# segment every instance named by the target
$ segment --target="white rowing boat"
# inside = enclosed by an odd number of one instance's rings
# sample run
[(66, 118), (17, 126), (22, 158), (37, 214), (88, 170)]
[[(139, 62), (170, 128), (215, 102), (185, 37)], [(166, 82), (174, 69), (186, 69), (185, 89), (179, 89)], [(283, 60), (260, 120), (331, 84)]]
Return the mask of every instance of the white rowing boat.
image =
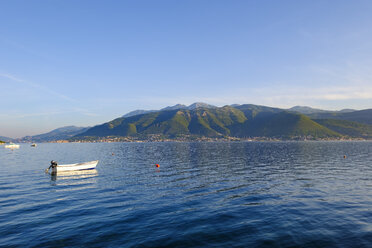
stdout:
[(16, 149), (20, 147), (20, 145), (18, 144), (10, 143), (4, 146), (5, 148)]
[(83, 170), (87, 170), (94, 169), (97, 165), (99, 161), (97, 160), (93, 161), (80, 163), (72, 164), (70, 164), (58, 165), (54, 167), (50, 168), (53, 170), (50, 172), (54, 173), (64, 171), (70, 171)]

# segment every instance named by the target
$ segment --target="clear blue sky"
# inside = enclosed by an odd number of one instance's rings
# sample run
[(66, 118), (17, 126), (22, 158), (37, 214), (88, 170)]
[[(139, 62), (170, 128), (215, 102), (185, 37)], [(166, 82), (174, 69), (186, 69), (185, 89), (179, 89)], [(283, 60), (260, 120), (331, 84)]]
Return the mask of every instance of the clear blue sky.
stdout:
[(302, 0), (286, 1), (270, 0), (245, 1), (194, 0), (175, 1), (151, 0), (114, 1), (36, 0), (2, 0), (0, 6), (0, 136), (18, 137), (43, 133), (65, 125), (90, 126), (109, 121), (135, 109), (157, 109), (178, 103), (187, 104), (200, 101), (220, 106), (237, 103), (241, 104), (248, 103), (287, 108), (297, 104), (326, 109), (341, 109), (346, 108), (363, 109), (372, 107), (372, 1), (314, 0), (308, 1)]

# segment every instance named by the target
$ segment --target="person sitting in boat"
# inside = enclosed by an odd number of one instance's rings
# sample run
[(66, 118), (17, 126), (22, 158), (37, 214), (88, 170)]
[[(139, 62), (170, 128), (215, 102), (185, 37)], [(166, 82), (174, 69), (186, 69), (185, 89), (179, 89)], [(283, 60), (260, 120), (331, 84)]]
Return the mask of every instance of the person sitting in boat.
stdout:
[(53, 160), (52, 159), (51, 164), (48, 169), (48, 171), (51, 167), (52, 168), (52, 172), (55, 172), (55, 168), (57, 167), (57, 162)]

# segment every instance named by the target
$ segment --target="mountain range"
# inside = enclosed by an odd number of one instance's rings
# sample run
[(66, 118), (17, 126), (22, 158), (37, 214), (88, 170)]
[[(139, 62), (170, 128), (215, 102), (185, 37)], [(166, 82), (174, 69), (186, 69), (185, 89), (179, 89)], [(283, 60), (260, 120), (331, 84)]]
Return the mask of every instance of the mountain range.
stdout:
[(289, 109), (282, 109), (250, 104), (236, 104), (220, 107), (198, 102), (188, 106), (179, 104), (158, 110), (135, 110), (109, 122), (91, 127), (80, 127), (70, 126), (57, 129), (47, 133), (33, 136), (27, 136), (15, 141), (20, 142), (45, 142), (64, 139), (81, 140), (108, 137), (132, 137), (145, 140), (153, 135), (165, 138), (194, 137), (203, 137), (220, 138), (225, 137), (248, 138), (257, 137), (287, 139), (329, 139), (352, 138), (372, 139), (372, 109), (360, 110), (347, 109), (339, 111), (333, 111), (317, 109), (299, 105)]
[(239, 105), (237, 104), (221, 107), (198, 103), (187, 106), (179, 104), (156, 111), (140, 112), (133, 114), (134, 112), (106, 123), (91, 128), (73, 137), (77, 139), (92, 138), (113, 136), (146, 138), (152, 135), (159, 135), (166, 138), (176, 138), (182, 136), (211, 137), (235, 137), (239, 138), (266, 137), (284, 139), (292, 139), (303, 138), (318, 139), (361, 138), (368, 139), (372, 138), (372, 110), (357, 111), (353, 110), (331, 111), (296, 106), (290, 109), (284, 109), (248, 104)]
[(87, 131), (90, 127), (81, 127), (71, 126), (68, 126), (64, 127), (58, 128), (47, 133), (37, 135), (33, 136), (26, 136), (22, 138), (18, 139), (11, 139), (5, 140), (3, 141), (24, 142), (48, 142), (58, 140), (65, 140), (73, 137), (83, 132)]
[(8, 137), (2, 136), (0, 136), (0, 141), (7, 142), (9, 142), (13, 140), (13, 139)]
[(344, 109), (339, 111), (335, 111), (318, 109), (313, 108), (305, 106), (295, 106), (287, 110), (289, 111), (296, 112), (307, 115), (323, 113), (333, 113), (335, 114), (340, 113), (344, 113), (353, 112), (357, 110), (349, 109)]

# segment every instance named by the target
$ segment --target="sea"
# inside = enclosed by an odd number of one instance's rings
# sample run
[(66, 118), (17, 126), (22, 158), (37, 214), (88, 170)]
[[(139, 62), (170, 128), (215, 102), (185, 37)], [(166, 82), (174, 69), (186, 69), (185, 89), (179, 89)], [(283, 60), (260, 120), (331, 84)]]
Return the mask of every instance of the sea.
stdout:
[[(68, 143), (64, 144), (44, 143), (32, 148), (29, 144), (21, 144), (20, 149), (9, 150), (0, 145), (0, 247), (346, 247), (372, 247), (372, 142), (362, 141), (297, 141), (293, 142), (207, 142), (99, 143)], [(52, 176), (44, 172), (52, 160), (65, 164), (99, 160), (97, 168), (92, 170), (58, 173)]]

